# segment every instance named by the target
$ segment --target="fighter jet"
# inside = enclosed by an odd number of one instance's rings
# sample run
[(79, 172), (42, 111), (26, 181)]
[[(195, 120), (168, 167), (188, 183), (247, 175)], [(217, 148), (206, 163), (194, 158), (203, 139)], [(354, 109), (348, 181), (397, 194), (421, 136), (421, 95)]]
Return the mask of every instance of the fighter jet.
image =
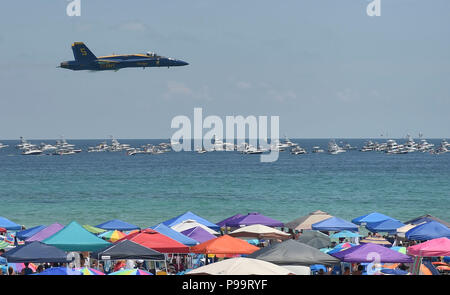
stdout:
[(158, 55), (152, 51), (145, 54), (114, 55), (96, 57), (83, 42), (73, 42), (72, 47), (75, 60), (62, 62), (59, 67), (72, 70), (89, 70), (93, 71), (114, 70), (116, 71), (123, 68), (134, 67), (141, 67), (145, 69), (147, 67), (163, 67), (184, 66), (189, 64), (184, 61)]

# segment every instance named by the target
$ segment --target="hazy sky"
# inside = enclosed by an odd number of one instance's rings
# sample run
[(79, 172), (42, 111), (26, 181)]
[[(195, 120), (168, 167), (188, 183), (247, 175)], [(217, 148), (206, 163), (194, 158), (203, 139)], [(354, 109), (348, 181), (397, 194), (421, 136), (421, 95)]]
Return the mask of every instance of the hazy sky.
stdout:
[[(450, 136), (450, 0), (381, 0), (381, 17), (369, 17), (366, 13), (367, 0), (220, 1), (206, 0), (153, 1), (81, 0), (81, 16), (68, 17), (66, 13), (67, 0), (39, 1), (2, 1), (0, 12), (0, 139), (18, 139), (20, 135), (29, 139), (58, 138), (62, 135), (69, 139), (96, 138), (168, 138), (175, 132), (170, 127), (171, 119), (178, 114), (193, 117), (193, 107), (202, 107), (205, 115), (280, 116), (280, 134), (295, 138), (357, 138), (378, 137), (382, 133), (392, 137), (403, 137), (408, 133), (416, 137), (420, 131), (427, 137), (445, 138)], [(140, 53), (151, 51), (190, 62), (190, 66), (175, 68), (126, 69), (94, 73), (56, 68), (61, 61), (73, 59), (71, 44), (75, 41), (82, 41), (97, 55)]]

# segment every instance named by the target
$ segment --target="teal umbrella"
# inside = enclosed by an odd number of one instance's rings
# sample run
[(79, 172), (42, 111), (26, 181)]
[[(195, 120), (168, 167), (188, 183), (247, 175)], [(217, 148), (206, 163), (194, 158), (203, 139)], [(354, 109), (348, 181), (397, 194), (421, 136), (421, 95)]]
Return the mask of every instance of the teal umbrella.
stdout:
[(363, 236), (357, 233), (346, 230), (344, 230), (339, 232), (338, 232), (330, 236), (332, 238), (348, 238), (361, 237)]

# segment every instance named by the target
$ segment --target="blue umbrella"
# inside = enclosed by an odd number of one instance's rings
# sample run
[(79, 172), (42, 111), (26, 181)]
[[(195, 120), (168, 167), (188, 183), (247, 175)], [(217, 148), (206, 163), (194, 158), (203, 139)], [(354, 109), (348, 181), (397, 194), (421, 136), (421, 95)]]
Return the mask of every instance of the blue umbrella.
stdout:
[(350, 238), (357, 237), (361, 237), (363, 236), (357, 233), (346, 230), (344, 230), (339, 232), (338, 232), (330, 236), (332, 238)]
[(394, 275), (405, 275), (409, 274), (408, 272), (403, 270), (397, 269), (391, 269), (385, 268), (387, 269), (381, 269), (381, 273), (385, 274)]
[(49, 268), (40, 273), (39, 273), (35, 275), (82, 275), (81, 271), (65, 267), (52, 267), (54, 268)]

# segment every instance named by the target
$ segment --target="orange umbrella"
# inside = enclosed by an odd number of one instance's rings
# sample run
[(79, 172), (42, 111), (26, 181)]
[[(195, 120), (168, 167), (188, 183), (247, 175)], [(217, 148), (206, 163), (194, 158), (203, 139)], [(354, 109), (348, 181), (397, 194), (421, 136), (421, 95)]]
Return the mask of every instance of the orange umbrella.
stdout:
[(260, 249), (258, 247), (254, 246), (243, 240), (229, 236), (230, 235), (223, 235), (223, 236), (213, 239), (192, 247), (190, 247), (190, 252), (200, 254), (250, 254)]

